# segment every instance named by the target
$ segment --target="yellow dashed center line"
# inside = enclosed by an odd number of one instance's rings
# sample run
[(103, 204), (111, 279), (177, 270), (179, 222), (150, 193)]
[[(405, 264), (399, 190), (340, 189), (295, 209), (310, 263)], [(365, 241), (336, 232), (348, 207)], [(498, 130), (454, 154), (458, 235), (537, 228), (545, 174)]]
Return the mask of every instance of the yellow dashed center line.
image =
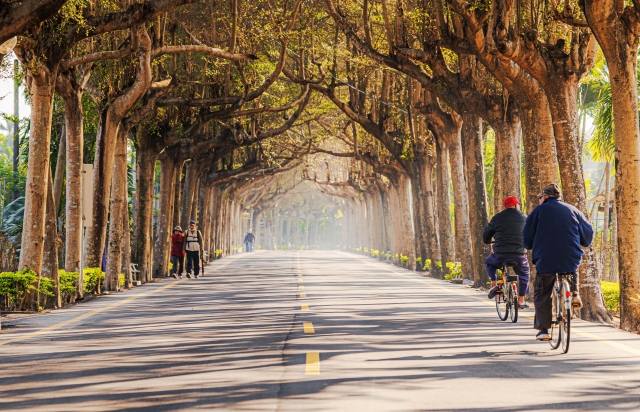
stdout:
[(306, 354), (306, 360), (305, 375), (320, 375), (320, 361), (318, 352), (311, 352)]
[[(320, 360), (318, 352), (311, 352), (306, 354), (305, 375), (320, 375)], [(304, 334), (315, 334), (315, 329), (312, 322), (303, 322)], [(299, 258), (300, 254), (298, 250), (297, 255), (298, 283), (303, 283), (301, 264)], [(301, 311), (305, 312), (309, 312), (309, 306), (305, 304), (306, 305), (301, 305)], [(306, 298), (307, 294), (304, 292), (299, 292), (299, 298)], [(299, 285), (298, 290), (304, 290), (305, 286)]]
[(303, 322), (304, 333), (307, 334), (314, 334), (315, 332), (315, 330), (312, 322)]

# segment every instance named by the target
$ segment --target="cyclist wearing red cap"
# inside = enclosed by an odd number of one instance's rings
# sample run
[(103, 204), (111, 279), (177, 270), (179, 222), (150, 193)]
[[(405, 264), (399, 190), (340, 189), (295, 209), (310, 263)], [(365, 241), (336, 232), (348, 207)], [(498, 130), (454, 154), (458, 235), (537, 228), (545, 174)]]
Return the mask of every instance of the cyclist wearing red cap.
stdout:
[(496, 281), (496, 271), (506, 262), (514, 262), (518, 264), (513, 269), (519, 278), (518, 293), (519, 307), (523, 309), (528, 307), (524, 301), (524, 297), (528, 292), (528, 286), (530, 275), (530, 270), (523, 242), (522, 233), (527, 217), (517, 208), (521, 204), (515, 196), (509, 196), (504, 201), (504, 210), (496, 214), (486, 226), (483, 231), (483, 242), (489, 245), (494, 238), (492, 252), (485, 261), (485, 267), (492, 286), (488, 296), (492, 300), (501, 290)]

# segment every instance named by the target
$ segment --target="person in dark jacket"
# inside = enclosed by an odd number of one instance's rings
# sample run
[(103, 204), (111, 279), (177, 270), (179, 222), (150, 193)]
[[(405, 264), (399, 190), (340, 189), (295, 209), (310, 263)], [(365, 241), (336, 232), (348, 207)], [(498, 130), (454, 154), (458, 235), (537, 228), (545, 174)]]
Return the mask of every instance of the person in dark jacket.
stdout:
[(519, 278), (518, 293), (519, 307), (523, 309), (528, 307), (524, 301), (524, 297), (528, 292), (528, 284), (530, 276), (530, 270), (524, 246), (522, 240), (522, 230), (525, 224), (526, 216), (517, 208), (521, 204), (515, 196), (509, 196), (503, 201), (505, 209), (495, 215), (483, 230), (483, 242), (489, 245), (494, 238), (492, 252), (485, 261), (485, 267), (488, 275), (491, 280), (491, 287), (488, 297), (492, 300), (496, 294), (501, 293), (501, 286), (497, 286), (496, 271), (506, 262), (514, 262), (518, 264), (513, 269)]
[(578, 278), (577, 271), (584, 253), (581, 247), (589, 247), (593, 239), (593, 228), (582, 213), (575, 207), (560, 201), (561, 193), (557, 184), (550, 184), (544, 188), (540, 196), (541, 204), (535, 208), (527, 218), (523, 233), (523, 243), (526, 249), (532, 250), (532, 260), (537, 272), (534, 284), (534, 299), (535, 309), (534, 328), (539, 330), (536, 340), (547, 340), (551, 338), (548, 333), (552, 320), (552, 301), (551, 296), (557, 273), (572, 273), (571, 288), (573, 293), (572, 302), (574, 308), (580, 309), (582, 304), (578, 291)]
[(171, 237), (172, 243), (171, 255), (170, 260), (173, 265), (172, 269), (171, 276), (175, 278), (182, 278), (183, 269), (184, 265), (184, 235), (182, 230), (180, 226), (176, 226)]
[(244, 238), (243, 242), (246, 246), (246, 251), (248, 252), (252, 252), (253, 250), (253, 245), (255, 241), (255, 236), (252, 232), (252, 229), (250, 228)]

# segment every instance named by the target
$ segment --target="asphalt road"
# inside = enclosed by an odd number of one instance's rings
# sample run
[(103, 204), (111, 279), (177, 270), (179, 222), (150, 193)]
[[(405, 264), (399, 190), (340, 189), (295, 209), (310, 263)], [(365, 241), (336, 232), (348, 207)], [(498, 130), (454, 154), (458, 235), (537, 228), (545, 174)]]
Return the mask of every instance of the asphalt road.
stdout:
[(4, 322), (0, 337), (0, 410), (102, 411), (113, 410), (345, 411), (492, 410), (640, 410), (640, 337), (603, 326), (575, 321), (569, 355), (551, 350), (547, 342), (535, 342), (531, 310), (523, 311), (518, 324), (498, 321), (493, 303), (474, 289), (427, 278), (368, 258), (338, 252), (304, 251), (300, 252), (259, 252), (226, 258), (207, 266), (207, 276), (200, 279), (166, 280), (43, 315)]

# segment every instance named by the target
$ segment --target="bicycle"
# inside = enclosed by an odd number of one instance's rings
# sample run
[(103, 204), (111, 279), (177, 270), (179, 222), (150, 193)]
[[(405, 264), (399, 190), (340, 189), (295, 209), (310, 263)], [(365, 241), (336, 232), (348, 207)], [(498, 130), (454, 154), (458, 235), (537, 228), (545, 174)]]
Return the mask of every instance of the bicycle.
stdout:
[[(512, 323), (516, 323), (518, 319), (518, 312), (519, 308), (518, 301), (518, 274), (509, 274), (508, 269), (517, 266), (518, 262), (505, 262), (500, 269), (502, 276), (502, 293), (498, 293), (495, 297), (496, 309), (500, 320), (505, 321), (510, 316)], [(497, 281), (500, 285), (500, 280)]]
[(570, 284), (572, 273), (560, 273), (556, 275), (556, 279), (552, 294), (552, 313), (555, 314), (555, 320), (552, 320), (552, 324), (550, 334), (551, 337), (550, 342), (551, 348), (555, 350), (562, 344), (562, 354), (568, 353), (570, 341), (570, 324), (573, 313), (573, 309), (571, 300), (572, 294)]

